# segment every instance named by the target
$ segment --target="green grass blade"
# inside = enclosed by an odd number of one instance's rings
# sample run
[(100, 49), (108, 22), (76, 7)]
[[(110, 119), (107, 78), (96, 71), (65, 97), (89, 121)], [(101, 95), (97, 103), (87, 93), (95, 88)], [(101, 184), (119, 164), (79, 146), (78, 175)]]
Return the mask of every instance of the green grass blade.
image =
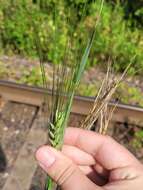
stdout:
[[(67, 65), (62, 63), (61, 64), (62, 69), (61, 70), (59, 66), (57, 66), (55, 75), (56, 74), (60, 74), (61, 79), (62, 81), (62, 77), (63, 77), (64, 81), (66, 79), (68, 80), (62, 82), (57, 78), (54, 83), (56, 87), (52, 88), (56, 90), (56, 96), (54, 93), (55, 98), (54, 98), (52, 114), (52, 119), (50, 123), (49, 124), (49, 139), (52, 146), (53, 147), (59, 150), (62, 148), (64, 135), (67, 124), (70, 114), (72, 106), (72, 104), (76, 88), (79, 84), (81, 77), (86, 66), (87, 61), (90, 53), (91, 48), (95, 38), (96, 33), (96, 29), (97, 23), (93, 31), (89, 40), (88, 41), (83, 54), (81, 57), (81, 60), (76, 62), (77, 63), (72, 63), (70, 78), (68, 78), (66, 71), (64, 76), (62, 76), (63, 67), (67, 67)], [(52, 179), (48, 178), (46, 186), (46, 190), (52, 190), (54, 182), (53, 183)], [(63, 102), (64, 106), (62, 105), (61, 107), (61, 101), (62, 97), (60, 93), (62, 89), (67, 89), (65, 90), (66, 96), (66, 100)], [(64, 82), (66, 82), (65, 84), (66, 88), (64, 88)], [(101, 13), (102, 7), (100, 11), (100, 15)], [(101, 3), (101, 7), (103, 6), (103, 4), (102, 5)], [(60, 87), (58, 86), (61, 85)]]
[(54, 183), (52, 179), (49, 177), (47, 177), (46, 186), (45, 185), (45, 190), (53, 190)]

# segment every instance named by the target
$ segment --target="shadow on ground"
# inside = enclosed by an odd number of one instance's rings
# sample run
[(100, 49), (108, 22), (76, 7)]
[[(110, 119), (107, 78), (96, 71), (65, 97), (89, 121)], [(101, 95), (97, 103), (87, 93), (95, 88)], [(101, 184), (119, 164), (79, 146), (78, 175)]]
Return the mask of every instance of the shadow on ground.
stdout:
[(2, 148), (0, 144), (0, 173), (4, 172), (6, 168), (7, 164), (7, 162), (6, 157)]

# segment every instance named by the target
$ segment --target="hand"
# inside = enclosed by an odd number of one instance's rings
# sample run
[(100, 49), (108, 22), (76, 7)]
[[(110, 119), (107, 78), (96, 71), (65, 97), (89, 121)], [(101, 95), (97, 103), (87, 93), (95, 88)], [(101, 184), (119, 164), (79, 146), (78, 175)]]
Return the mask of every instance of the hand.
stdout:
[(111, 138), (107, 136), (103, 136), (92, 132), (80, 129), (72, 128), (67, 128), (65, 136), (65, 141), (62, 152), (60, 152), (48, 146), (44, 146), (40, 148), (36, 153), (36, 157), (40, 165), (47, 173), (50, 176), (60, 185), (62, 190), (142, 190), (143, 186), (143, 165), (127, 150)]

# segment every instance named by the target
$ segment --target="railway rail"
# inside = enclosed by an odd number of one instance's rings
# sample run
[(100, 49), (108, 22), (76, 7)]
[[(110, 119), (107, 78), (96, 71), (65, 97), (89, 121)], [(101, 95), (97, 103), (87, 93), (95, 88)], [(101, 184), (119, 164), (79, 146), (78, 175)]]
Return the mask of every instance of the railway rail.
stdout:
[[(18, 84), (11, 82), (4, 81), (0, 81), (0, 96), (7, 100), (37, 106), (41, 106), (43, 102), (45, 94), (46, 92), (50, 102), (51, 96), (51, 91), (49, 90), (45, 90), (44, 88), (40, 88), (29, 86)], [(125, 104), (120, 104), (120, 102), (117, 106), (113, 116), (113, 121), (118, 122), (126, 122), (134, 124), (141, 125), (143, 124), (143, 107), (129, 105)], [(75, 96), (72, 109), (72, 112), (76, 114), (83, 115), (87, 115), (92, 107), (93, 104), (95, 99), (94, 97)], [(109, 108), (113, 108), (116, 104), (113, 102), (109, 103)]]
[[(39, 185), (37, 188), (37, 180), (41, 177), (33, 177), (40, 171), (37, 168), (37, 164), (34, 158), (34, 153), (39, 146), (46, 143), (47, 139), (47, 134), (45, 130), (41, 125), (43, 121), (44, 117), (41, 113), (41, 109), (39, 109), (43, 103), (46, 92), (48, 96), (49, 102), (51, 98), (51, 91), (41, 88), (37, 88), (5, 81), (0, 81), (0, 96), (6, 103), (6, 104), (0, 113), (0, 149), (2, 145), (7, 161), (7, 168), (3, 174), (0, 173), (0, 190), (31, 190), (42, 189)], [(137, 125), (143, 126), (143, 108), (140, 107), (122, 104), (118, 104), (118, 105), (112, 119), (113, 122), (119, 122), (123, 123), (126, 122)], [(72, 109), (72, 113), (80, 117), (85, 117), (89, 112), (92, 107), (94, 100), (94, 98), (75, 96)], [(109, 103), (109, 109), (115, 106), (114, 102)], [(18, 145), (13, 143), (19, 141), (21, 142)], [(17, 129), (14, 131), (15, 127)], [(1, 136), (1, 132), (3, 133)], [(14, 153), (14, 157), (12, 157)]]

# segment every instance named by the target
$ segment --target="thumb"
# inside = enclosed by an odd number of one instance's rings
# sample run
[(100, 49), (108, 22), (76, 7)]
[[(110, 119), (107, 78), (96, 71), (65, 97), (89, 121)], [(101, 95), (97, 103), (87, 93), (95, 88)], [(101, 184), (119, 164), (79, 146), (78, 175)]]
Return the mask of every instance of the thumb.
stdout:
[(39, 163), (39, 164), (52, 179), (64, 190), (77, 190), (75, 189), (82, 190), (88, 190), (86, 189), (95, 190), (101, 190), (100, 187), (97, 186), (89, 180), (74, 163), (68, 158), (59, 151), (56, 150), (48, 146), (44, 146), (40, 148), (39, 149), (36, 153), (36, 157)]

